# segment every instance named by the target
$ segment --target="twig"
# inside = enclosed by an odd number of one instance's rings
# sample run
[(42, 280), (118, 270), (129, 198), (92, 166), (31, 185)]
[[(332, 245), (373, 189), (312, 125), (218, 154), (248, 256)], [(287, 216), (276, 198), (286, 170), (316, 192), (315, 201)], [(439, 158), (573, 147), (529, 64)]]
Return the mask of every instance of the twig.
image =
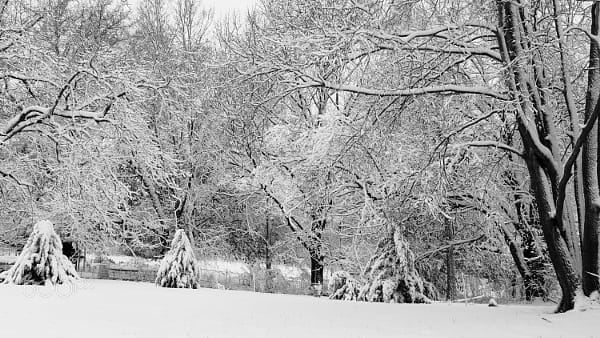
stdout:
[(482, 234), (478, 236), (473, 238), (455, 241), (454, 242), (450, 242), (447, 244), (438, 248), (428, 251), (418, 256), (415, 260), (416, 261), (417, 261), (421, 260), (438, 252), (446, 250), (450, 248), (451, 247), (472, 243), (484, 238), (486, 234)]

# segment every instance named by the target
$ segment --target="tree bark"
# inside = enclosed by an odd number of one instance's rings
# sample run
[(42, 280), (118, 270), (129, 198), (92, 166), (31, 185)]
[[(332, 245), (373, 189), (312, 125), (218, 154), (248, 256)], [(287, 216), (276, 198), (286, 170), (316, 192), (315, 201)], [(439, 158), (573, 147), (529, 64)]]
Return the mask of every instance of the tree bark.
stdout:
[(309, 250), (311, 262), (311, 271), (310, 275), (311, 281), (311, 286), (316, 296), (320, 296), (322, 291), (323, 284), (324, 268), (324, 257), (321, 252), (320, 248), (312, 248)]
[[(583, 290), (586, 295), (600, 288), (599, 278), (593, 275), (599, 273), (599, 252), (598, 248), (599, 238), (600, 208), (599, 177), (598, 156), (599, 149), (598, 122), (595, 122), (593, 129), (587, 136), (582, 155), (585, 204), (585, 216), (582, 245), (582, 264), (583, 274), (582, 278)], [(595, 109), (600, 109), (599, 103), (600, 89), (600, 48), (596, 42), (592, 40), (590, 47), (590, 63), (588, 73), (588, 83), (585, 112), (586, 120), (589, 120)], [(600, 7), (595, 1), (592, 7), (592, 24), (591, 33), (597, 35), (599, 31)]]
[(571, 257), (568, 246), (560, 231), (560, 225), (561, 219), (556, 217), (553, 213), (555, 206), (553, 202), (551, 185), (546, 174), (535, 158), (535, 156), (530, 156), (528, 162), (528, 167), (530, 174), (532, 187), (534, 191), (541, 223), (549, 254), (552, 263), (562, 292), (562, 297), (556, 312), (564, 312), (573, 309), (577, 289), (580, 287), (580, 279)]
[[(564, 312), (573, 308), (576, 291), (580, 288), (580, 280), (578, 270), (574, 262), (575, 251), (572, 238), (573, 230), (577, 226), (571, 214), (570, 201), (564, 203), (565, 211), (557, 215), (557, 203), (561, 204), (559, 184), (564, 175), (561, 159), (561, 153), (558, 147), (552, 112), (545, 103), (544, 92), (544, 81), (539, 78), (544, 74), (540, 70), (540, 61), (533, 50), (529, 37), (532, 37), (531, 18), (528, 13), (527, 5), (520, 1), (512, 1), (498, 0), (499, 20), (498, 41), (502, 54), (503, 62), (508, 69), (508, 83), (511, 94), (518, 104), (515, 106), (518, 128), (524, 147), (524, 156), (531, 181), (531, 187), (535, 196), (539, 215), (550, 258), (556, 273), (562, 292), (562, 298), (556, 312)], [(563, 198), (570, 198), (567, 194)]]
[[(450, 301), (456, 298), (456, 286), (455, 269), (454, 252), (454, 248), (451, 244), (446, 253), (446, 270), (447, 274), (446, 287), (446, 298)], [(451, 220), (447, 220), (446, 229), (446, 233), (448, 241), (452, 242), (454, 238), (454, 229), (453, 224)]]
[(169, 249), (169, 240), (170, 232), (168, 227), (166, 224), (167, 218), (166, 213), (162, 205), (156, 184), (149, 176), (146, 170), (142, 166), (138, 166), (138, 173), (145, 187), (147, 192), (150, 196), (153, 206), (156, 212), (159, 219), (159, 223), (162, 229), (155, 231), (155, 232), (159, 239), (161, 246), (161, 254), (166, 253)]
[(270, 249), (271, 243), (270, 222), (270, 218), (267, 214), (265, 226), (265, 267), (266, 271), (265, 278), (265, 292), (271, 292), (273, 288), (272, 259)]
[[(539, 279), (531, 270), (526, 260), (524, 251), (521, 245), (517, 242), (516, 237), (517, 231), (515, 227), (512, 223), (499, 223), (499, 226), (503, 234), (518, 272), (521, 276), (525, 289), (525, 297), (527, 301), (531, 301), (533, 298), (538, 296), (545, 297), (546, 293), (543, 289)], [(524, 238), (522, 242), (526, 242)]]
[[(573, 146), (581, 134), (581, 130), (578, 111), (574, 97), (572, 81), (568, 73), (568, 69), (567, 48), (565, 44), (565, 35), (563, 29), (563, 24), (561, 18), (561, 14), (564, 10), (558, 0), (552, 0), (554, 20), (560, 57), (561, 68), (563, 87), (563, 93), (570, 119), (571, 133), (570, 138)], [(580, 154), (574, 163), (573, 172), (574, 180), (572, 185), (577, 216), (578, 227), (571, 236), (578, 241), (579, 251), (581, 250), (583, 237), (583, 227), (585, 215), (585, 203), (583, 179), (582, 168), (582, 157)], [(581, 253), (580, 251), (577, 257), (580, 257)]]
[(320, 291), (322, 287), (323, 283), (324, 261), (322, 237), (322, 232), (325, 227), (326, 221), (323, 219), (313, 221), (312, 227), (311, 241), (309, 249), (309, 253), (311, 258), (311, 285), (316, 288)]

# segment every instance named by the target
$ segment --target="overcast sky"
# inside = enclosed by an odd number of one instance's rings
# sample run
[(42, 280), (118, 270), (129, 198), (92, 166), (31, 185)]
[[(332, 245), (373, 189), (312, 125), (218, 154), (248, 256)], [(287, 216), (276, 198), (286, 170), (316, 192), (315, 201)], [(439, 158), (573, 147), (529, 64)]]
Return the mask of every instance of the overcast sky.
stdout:
[[(202, 0), (201, 2), (202, 6), (207, 7), (214, 7), (216, 19), (236, 11), (242, 14), (249, 8), (255, 5), (259, 0)], [(142, 0), (128, 0), (128, 2), (133, 8)], [(166, 3), (171, 5), (175, 3), (175, 0), (167, 0)]]
[(202, 2), (204, 6), (211, 7), (211, 6), (215, 8), (215, 14), (217, 17), (225, 15), (230, 13), (236, 11), (243, 13), (250, 7), (256, 4), (257, 0), (203, 0)]

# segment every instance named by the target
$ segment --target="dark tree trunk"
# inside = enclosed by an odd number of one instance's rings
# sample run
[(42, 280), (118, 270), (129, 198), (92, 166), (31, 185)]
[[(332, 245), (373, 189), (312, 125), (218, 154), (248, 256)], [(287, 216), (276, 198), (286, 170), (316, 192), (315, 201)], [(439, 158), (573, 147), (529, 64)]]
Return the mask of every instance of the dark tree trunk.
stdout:
[(320, 249), (309, 250), (311, 261), (311, 273), (310, 271), (311, 287), (315, 296), (320, 296), (322, 292), (324, 271), (324, 263), (323, 265), (324, 258), (322, 254), (320, 253)]
[(314, 216), (311, 226), (311, 239), (307, 247), (311, 260), (311, 286), (316, 295), (321, 296), (323, 285), (324, 265), (323, 242), (322, 235), (326, 225), (326, 220), (324, 211), (321, 209), (318, 214), (320, 218)]
[[(599, 254), (598, 245), (599, 239), (600, 207), (599, 180), (598, 153), (599, 149), (598, 122), (596, 122), (592, 130), (587, 137), (582, 153), (585, 206), (585, 216), (582, 245), (582, 266), (583, 272), (582, 281), (584, 294), (588, 295), (592, 292), (600, 289), (600, 282), (597, 276), (599, 272)], [(600, 109), (599, 103), (600, 89), (600, 50), (598, 45), (592, 40), (590, 50), (590, 63), (588, 73), (588, 84), (586, 101), (585, 116), (587, 121), (596, 109)], [(594, 2), (592, 9), (592, 34), (597, 35), (599, 31), (600, 8), (598, 3)]]
[(530, 270), (526, 262), (521, 246), (517, 243), (516, 238), (516, 230), (511, 223), (505, 224), (500, 223), (499, 226), (504, 236), (506, 242), (509, 247), (510, 252), (516, 267), (523, 280), (526, 292), (526, 300), (531, 300), (531, 292), (527, 292), (527, 290), (532, 288), (531, 284), (532, 280), (532, 275)]
[[(544, 264), (537, 264), (535, 263), (545, 261), (535, 246), (534, 240), (526, 236), (522, 236), (522, 246), (517, 242), (516, 237), (518, 232), (515, 226), (511, 223), (498, 224), (503, 234), (506, 242), (509, 247), (510, 252), (516, 267), (522, 279), (525, 290), (525, 297), (527, 301), (531, 301), (535, 297), (541, 297), (546, 298), (546, 291), (543, 286), (544, 282), (544, 276), (539, 273), (536, 269), (532, 269), (531, 264), (535, 267), (542, 268)], [(529, 250), (523, 250), (524, 246)], [(531, 259), (529, 264), (527, 258)], [(529, 249), (533, 245), (533, 250)], [(531, 233), (526, 234), (531, 236)]]
[(580, 280), (582, 276), (582, 262), (581, 239), (579, 235), (579, 220), (576, 200), (576, 196), (573, 185), (568, 185), (567, 188), (565, 198), (565, 208), (563, 214), (566, 219), (563, 222), (563, 224), (570, 224), (570, 226), (566, 227), (569, 249), (576, 270)]
[[(528, 301), (535, 297), (541, 297), (546, 298), (546, 291), (544, 287), (543, 263), (547, 260), (540, 249), (537, 237), (534, 231), (535, 226), (539, 223), (537, 218), (533, 217), (530, 203), (525, 203), (522, 194), (520, 184), (512, 171), (505, 171), (503, 175), (505, 183), (513, 190), (512, 201), (515, 213), (513, 214), (511, 209), (506, 210), (507, 214), (513, 219), (513, 222), (507, 223), (499, 223), (498, 225), (505, 239), (518, 272), (521, 276), (525, 289), (525, 296)], [(516, 240), (520, 237), (521, 241)]]
[[(508, 70), (508, 84), (512, 95), (517, 103), (515, 107), (519, 132), (524, 146), (524, 156), (531, 181), (531, 185), (536, 201), (539, 215), (550, 258), (556, 273), (562, 292), (562, 299), (556, 311), (563, 312), (573, 308), (576, 291), (581, 286), (578, 270), (574, 262), (575, 248), (572, 236), (577, 225), (572, 216), (571, 201), (564, 203), (564, 211), (557, 207), (557, 203), (561, 204), (565, 201), (559, 199), (559, 183), (563, 176), (562, 154), (558, 146), (558, 140), (554, 123), (554, 116), (550, 107), (546, 105), (547, 84), (544, 78), (543, 63), (531, 44), (531, 38), (535, 33), (531, 27), (532, 19), (529, 15), (527, 4), (521, 1), (510, 1), (498, 0), (499, 18), (498, 40), (504, 63)], [(561, 212), (557, 216), (557, 209)]]
[(169, 249), (170, 244), (169, 242), (170, 232), (166, 222), (167, 222), (167, 217), (160, 198), (156, 183), (151, 179), (146, 171), (142, 166), (138, 166), (138, 173), (143, 183), (145, 188), (151, 199), (154, 208), (156, 212), (159, 219), (159, 224), (161, 225), (161, 229), (155, 230), (155, 232), (159, 239), (159, 242), (161, 246), (160, 250), (161, 254), (165, 254)]
[[(454, 250), (454, 246), (451, 245), (448, 249), (446, 253), (446, 270), (447, 274), (446, 287), (446, 296), (447, 300), (454, 300), (456, 296), (456, 284), (455, 271)], [(447, 238), (450, 243), (454, 240), (454, 229), (453, 224), (451, 220), (447, 220), (446, 228), (446, 232)]]
[[(511, 204), (515, 207), (504, 210), (513, 221), (508, 223), (499, 223), (498, 225), (508, 246), (516, 268), (521, 276), (525, 290), (525, 297), (528, 302), (535, 297), (540, 297), (547, 298), (547, 291), (545, 287), (544, 264), (547, 260), (540, 248), (538, 236), (535, 232), (536, 227), (539, 223), (532, 209), (532, 203), (526, 203), (522, 189), (522, 185), (513, 171), (510, 169), (504, 171), (502, 175), (504, 182), (512, 191), (511, 198), (512, 196)], [(513, 146), (513, 138), (512, 134), (507, 132), (502, 134), (502, 139), (504, 143)], [(515, 161), (515, 154), (508, 154), (509, 159), (513, 164)], [(520, 236), (521, 242), (517, 241)]]
[(314, 251), (312, 254), (311, 252), (311, 283), (314, 287), (318, 285), (322, 286), (323, 282), (323, 272), (324, 268), (323, 263), (323, 257)]
[[(176, 224), (178, 228), (185, 229), (187, 234), (188, 234), (188, 238), (193, 248), (195, 245), (195, 238), (192, 223), (189, 219), (191, 217), (187, 216), (186, 209), (188, 206), (188, 197), (187, 192), (182, 199), (176, 200), (174, 210), (175, 208), (175, 216)], [(188, 189), (192, 188), (191, 187), (191, 178), (190, 180), (190, 184), (188, 184)]]
[(273, 288), (273, 280), (272, 263), (272, 259), (270, 249), (271, 244), (270, 221), (269, 215), (267, 216), (265, 226), (265, 266), (266, 270), (265, 281), (265, 291), (270, 292)]
[(576, 292), (580, 285), (579, 276), (573, 262), (569, 248), (559, 229), (561, 220), (553, 215), (555, 208), (552, 197), (552, 193), (551, 184), (548, 180), (546, 174), (536, 161), (534, 156), (530, 156), (528, 162), (528, 167), (530, 174), (532, 187), (534, 191), (541, 223), (550, 258), (556, 273), (562, 293), (562, 298), (556, 312), (564, 312), (570, 310), (574, 307), (574, 303)]

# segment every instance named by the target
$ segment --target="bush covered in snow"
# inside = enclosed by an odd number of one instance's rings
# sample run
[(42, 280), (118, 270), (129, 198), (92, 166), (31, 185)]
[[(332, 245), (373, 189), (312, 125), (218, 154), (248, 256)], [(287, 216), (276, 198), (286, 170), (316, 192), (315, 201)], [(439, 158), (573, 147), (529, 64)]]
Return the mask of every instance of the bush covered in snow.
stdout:
[(172, 241), (170, 250), (163, 259), (157, 273), (156, 284), (163, 287), (176, 288), (197, 288), (199, 274), (196, 259), (190, 242), (183, 229), (178, 229)]
[(360, 289), (360, 283), (356, 280), (351, 277), (350, 274), (345, 271), (336, 271), (331, 277), (328, 284), (328, 289), (330, 293), (329, 299), (346, 300), (358, 300)]
[(51, 222), (43, 220), (34, 225), (33, 230), (20, 255), (15, 263), (11, 268), (0, 275), (3, 283), (23, 285), (29, 285), (33, 284), (37, 285), (60, 284), (73, 281), (79, 278), (74, 266), (64, 254), (63, 256), (61, 239), (55, 231)]
[(422, 303), (430, 303), (432, 299), (437, 299), (437, 292), (434, 285), (422, 279), (415, 267), (414, 256), (407, 243), (397, 231), (392, 235), (380, 242), (376, 252), (369, 262), (365, 275), (367, 282), (363, 285), (344, 271), (339, 271), (333, 274), (329, 282), (330, 299), (355, 300), (371, 302)]

